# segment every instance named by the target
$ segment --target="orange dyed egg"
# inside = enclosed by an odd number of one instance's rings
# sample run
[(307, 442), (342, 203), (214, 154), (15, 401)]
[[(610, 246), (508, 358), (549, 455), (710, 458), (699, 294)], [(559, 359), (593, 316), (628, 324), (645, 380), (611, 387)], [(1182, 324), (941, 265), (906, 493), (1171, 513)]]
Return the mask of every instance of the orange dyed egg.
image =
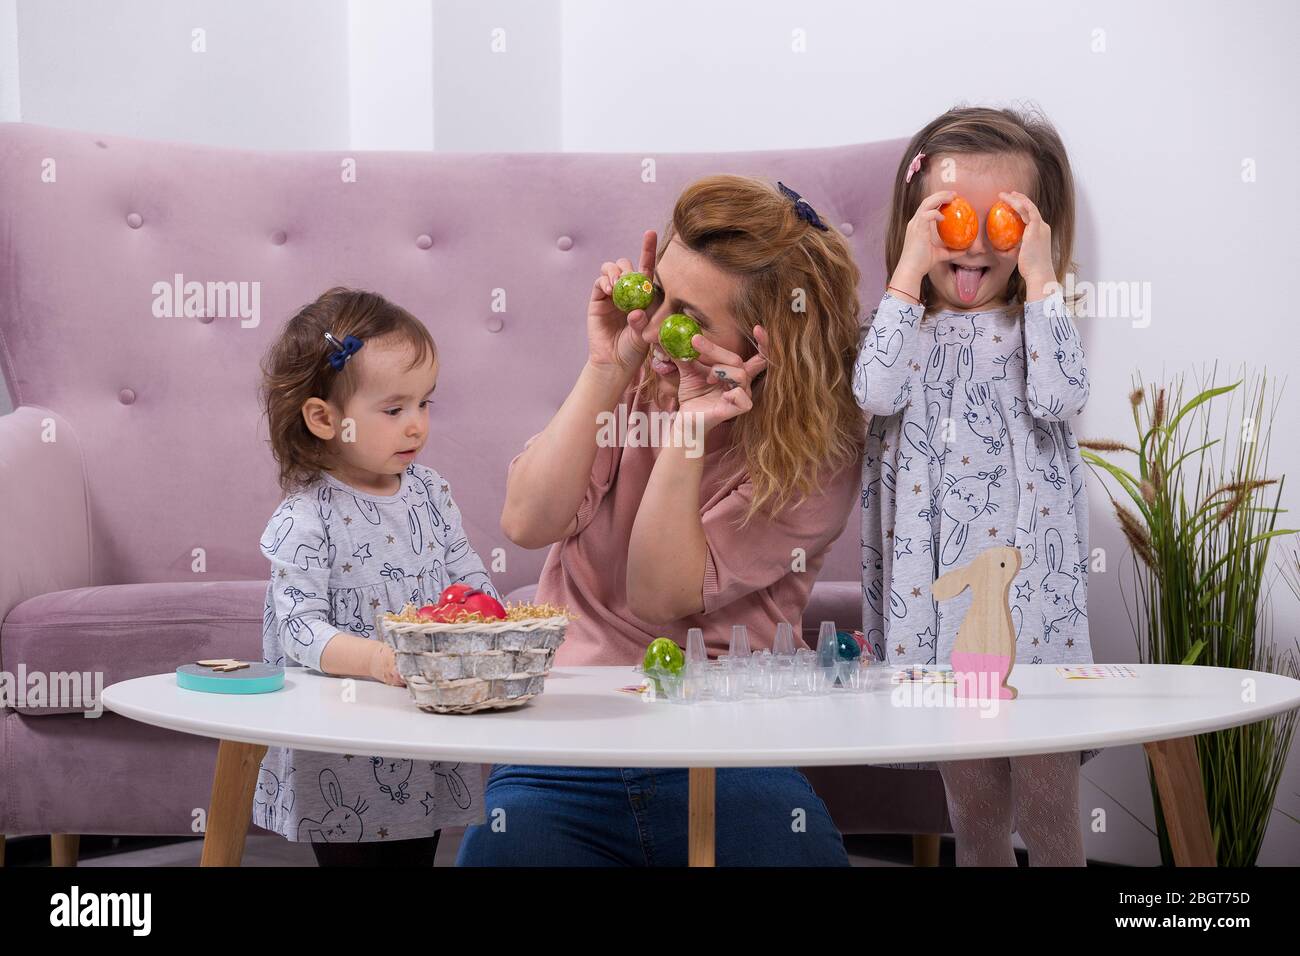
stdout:
[(1014, 247), (1021, 241), (1026, 225), (1015, 210), (1006, 201), (999, 201), (990, 208), (986, 220), (986, 228), (989, 241), (994, 248), (1000, 251), (1006, 251)]
[(975, 210), (964, 198), (957, 196), (949, 203), (941, 205), (939, 210), (943, 217), (937, 224), (937, 230), (940, 238), (944, 245), (953, 250), (963, 250), (969, 248), (977, 238), (979, 226)]

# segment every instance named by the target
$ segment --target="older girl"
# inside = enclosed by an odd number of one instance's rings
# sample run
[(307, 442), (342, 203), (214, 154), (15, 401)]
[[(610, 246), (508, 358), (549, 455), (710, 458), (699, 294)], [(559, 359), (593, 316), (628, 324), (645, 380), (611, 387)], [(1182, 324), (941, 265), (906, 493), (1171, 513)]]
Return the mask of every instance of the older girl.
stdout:
[[(1064, 145), (1047, 120), (1000, 109), (951, 109), (914, 135), (896, 175), (886, 250), (888, 287), (866, 334), (855, 369), (854, 392), (871, 416), (862, 481), (864, 631), (881, 658), (895, 664), (950, 664), (956, 631), (972, 599), (969, 591), (939, 607), (929, 588), (939, 575), (970, 563), (983, 548), (1013, 544), (1023, 557), (1010, 594), (1018, 663), (1092, 663), (1087, 614), (1088, 514), (1080, 455), (1070, 424), (1088, 401), (1089, 381), (1081, 340), (1059, 288), (1071, 263), (1074, 217), (1073, 181)], [(1015, 828), (1029, 847), (1031, 865), (1084, 865), (1077, 797), (1080, 753), (1069, 753), (941, 763), (960, 865), (1016, 865), (1010, 835)], [(980, 227), (973, 244), (962, 250), (947, 249), (936, 230), (943, 206), (959, 195), (974, 207)], [(1021, 241), (1000, 250), (987, 226), (990, 209), (1001, 200), (1025, 224)]]

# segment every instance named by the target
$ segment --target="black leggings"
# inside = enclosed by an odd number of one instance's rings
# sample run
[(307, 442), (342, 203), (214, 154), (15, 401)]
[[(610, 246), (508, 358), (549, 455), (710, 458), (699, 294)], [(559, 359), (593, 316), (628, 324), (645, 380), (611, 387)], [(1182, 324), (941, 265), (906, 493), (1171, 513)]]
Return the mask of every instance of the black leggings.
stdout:
[(430, 837), (391, 841), (374, 841), (351, 843), (310, 843), (319, 866), (364, 866), (433, 867), (441, 830), (437, 830)]

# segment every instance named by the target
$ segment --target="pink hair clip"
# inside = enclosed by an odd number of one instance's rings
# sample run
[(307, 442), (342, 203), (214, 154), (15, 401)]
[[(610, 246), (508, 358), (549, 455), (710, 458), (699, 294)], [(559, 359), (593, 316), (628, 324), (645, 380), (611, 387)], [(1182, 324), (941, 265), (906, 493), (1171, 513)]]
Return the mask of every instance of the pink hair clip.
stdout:
[(922, 163), (926, 155), (924, 152), (918, 152), (909, 164), (905, 178), (905, 183), (910, 183), (914, 175), (921, 169)]

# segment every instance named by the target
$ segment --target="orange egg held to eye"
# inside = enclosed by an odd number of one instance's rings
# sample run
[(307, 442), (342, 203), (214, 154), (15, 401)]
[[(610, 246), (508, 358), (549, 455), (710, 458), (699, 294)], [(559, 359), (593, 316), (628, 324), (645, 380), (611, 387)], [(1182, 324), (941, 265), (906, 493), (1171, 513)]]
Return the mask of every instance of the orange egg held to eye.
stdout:
[(990, 208), (986, 218), (986, 229), (990, 244), (999, 251), (1008, 251), (1020, 242), (1025, 229), (1025, 224), (1015, 210), (1006, 201), (999, 201)]
[(950, 202), (940, 206), (939, 211), (943, 217), (937, 224), (937, 229), (940, 239), (951, 250), (965, 250), (974, 243), (978, 235), (979, 224), (975, 211), (968, 201), (958, 195)]

